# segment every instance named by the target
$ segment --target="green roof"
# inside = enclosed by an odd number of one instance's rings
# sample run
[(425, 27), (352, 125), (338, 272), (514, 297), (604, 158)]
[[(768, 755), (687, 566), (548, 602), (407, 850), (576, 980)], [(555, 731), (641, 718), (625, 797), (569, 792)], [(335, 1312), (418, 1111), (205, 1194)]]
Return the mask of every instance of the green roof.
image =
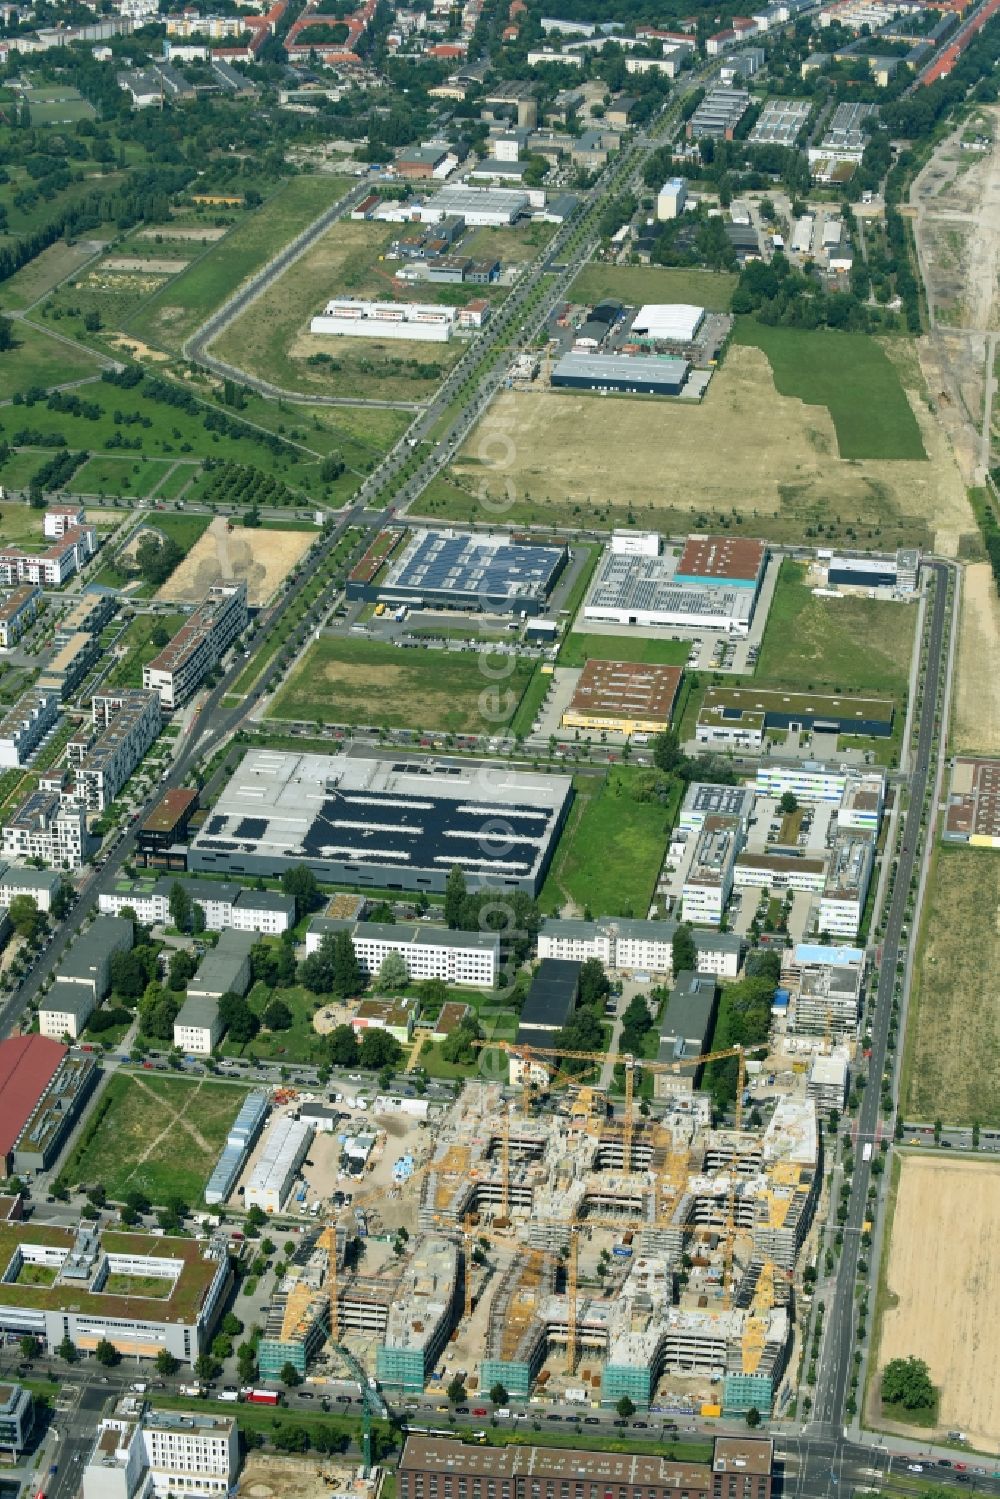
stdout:
[(701, 711), (705, 713), (728, 708), (747, 713), (799, 714), (812, 717), (853, 718), (891, 722), (896, 707), (891, 699), (858, 696), (849, 694), (820, 694), (761, 689), (754, 687), (713, 687), (706, 689)]

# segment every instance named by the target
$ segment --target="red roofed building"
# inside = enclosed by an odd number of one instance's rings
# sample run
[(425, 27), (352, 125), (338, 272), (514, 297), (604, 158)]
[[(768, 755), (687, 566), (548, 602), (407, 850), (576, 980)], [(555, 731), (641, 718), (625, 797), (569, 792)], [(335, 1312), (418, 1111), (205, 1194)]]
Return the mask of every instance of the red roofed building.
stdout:
[(67, 1046), (36, 1034), (12, 1038), (0, 1043), (0, 1161), (6, 1177), (12, 1174), (12, 1160), (15, 1143), (67, 1053)]

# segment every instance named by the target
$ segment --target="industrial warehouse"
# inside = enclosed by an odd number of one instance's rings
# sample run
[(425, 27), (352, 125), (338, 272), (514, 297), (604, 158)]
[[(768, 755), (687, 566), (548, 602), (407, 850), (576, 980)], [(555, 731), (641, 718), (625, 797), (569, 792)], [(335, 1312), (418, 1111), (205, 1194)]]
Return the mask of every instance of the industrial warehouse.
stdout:
[(310, 319), (311, 334), (444, 342), (451, 338), (455, 317), (455, 309), (434, 304), (377, 302), (344, 297), (330, 300), (322, 312)]
[(597, 354), (569, 352), (559, 360), (552, 371), (551, 384), (553, 388), (676, 396), (681, 394), (687, 379), (690, 366), (686, 360), (665, 356), (651, 356), (638, 357), (622, 354)]
[(879, 737), (891, 737), (895, 708), (891, 700), (848, 696), (829, 696), (807, 693), (789, 693), (751, 688), (708, 687), (697, 719), (696, 740), (700, 744), (722, 747), (762, 750), (768, 730)]
[(443, 892), (450, 868), (463, 868), (470, 887), (515, 888), (534, 894), (539, 890), (573, 797), (571, 777), (534, 774), (496, 765), (452, 762), (333, 757), (257, 749), (249, 752), (220, 795), (190, 847), (189, 868), (192, 872), (275, 877), (299, 862), (330, 883), (413, 891)]
[(1000, 848), (1000, 761), (994, 759), (957, 757), (952, 761), (951, 780), (942, 837), (951, 842), (966, 843), (974, 847)]
[(680, 668), (591, 659), (582, 670), (570, 703), (562, 716), (562, 726), (589, 732), (614, 732), (629, 736), (638, 733), (657, 733), (670, 726), (683, 674)]
[(644, 627), (677, 627), (689, 630), (708, 630), (745, 638), (750, 632), (768, 555), (765, 544), (755, 540), (700, 536), (690, 536), (678, 556), (671, 549), (660, 550), (660, 538), (649, 532), (650, 545), (637, 550), (635, 538), (615, 532), (583, 609), (583, 619)]
[(348, 598), (377, 599), (389, 605), (536, 615), (541, 612), (569, 557), (565, 547), (517, 542), (507, 533), (470, 534), (449, 530), (418, 529), (410, 533), (398, 557), (399, 538), (392, 547), (393, 533), (381, 533), (387, 539), (383, 567), (370, 579), (361, 568), (356, 568), (347, 585)]

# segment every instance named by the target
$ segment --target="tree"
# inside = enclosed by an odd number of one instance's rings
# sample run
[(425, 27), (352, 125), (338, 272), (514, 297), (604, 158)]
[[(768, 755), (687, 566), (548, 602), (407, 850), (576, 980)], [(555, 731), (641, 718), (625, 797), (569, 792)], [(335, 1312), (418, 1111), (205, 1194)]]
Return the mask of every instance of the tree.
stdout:
[(237, 1368), (240, 1379), (245, 1383), (252, 1382), (257, 1376), (257, 1367), (256, 1352), (253, 1345), (245, 1342), (240, 1345), (237, 1351)]
[(497, 1382), (492, 1385), (489, 1394), (491, 1404), (501, 1406), (505, 1405), (508, 1399), (508, 1392), (501, 1382)]
[(461, 1020), (459, 1024), (441, 1044), (440, 1053), (443, 1060), (453, 1064), (469, 1064), (476, 1060), (477, 1048), (474, 1043), (481, 1039), (483, 1034), (475, 1013), (471, 1012)]
[(299, 967), (299, 981), (312, 993), (336, 995), (341, 998), (352, 997), (364, 988), (363, 976), (356, 957), (350, 933), (345, 930), (324, 937), (316, 951), (308, 956)]
[[(241, 1319), (231, 1312), (227, 1312), (221, 1322), (221, 1330), (227, 1335), (231, 1337), (235, 1337), (241, 1334), (244, 1329), (244, 1324)], [(288, 1252), (294, 1252), (294, 1243), (291, 1251), (285, 1250)]]
[(788, 815), (793, 814), (798, 808), (798, 804), (797, 799), (793, 793), (789, 791), (783, 794), (779, 801), (779, 808), (782, 813)]
[(95, 1358), (102, 1366), (110, 1368), (117, 1364), (120, 1360), (120, 1355), (114, 1345), (107, 1338), (101, 1338), (95, 1347), (94, 1354)]
[(161, 649), (169, 643), (170, 634), (163, 624), (157, 624), (150, 633), (150, 640), (151, 644), (159, 649)]
[(746, 1413), (746, 1423), (749, 1428), (753, 1429), (760, 1425), (761, 1419), (760, 1411), (755, 1407), (751, 1406)]
[(654, 764), (656, 768), (666, 773), (673, 771), (680, 765), (684, 758), (681, 750), (679, 736), (675, 730), (666, 730), (655, 737), (653, 741), (652, 754)]
[(171, 886), (168, 898), (168, 904), (173, 925), (182, 932), (187, 932), (190, 923), (192, 902), (189, 893), (180, 881), (174, 880)]
[(672, 970), (675, 977), (682, 972), (697, 972), (697, 950), (691, 926), (687, 923), (683, 923), (677, 927), (672, 939)]
[(282, 1031), (290, 1029), (293, 1021), (292, 1012), (286, 1003), (279, 999), (273, 999), (264, 1010), (263, 1019), (265, 1026), (272, 1031)]
[(19, 1341), (19, 1347), (23, 1359), (30, 1361), (37, 1357), (40, 1351), (41, 1346), (37, 1338), (29, 1334), (21, 1337)]
[(409, 974), (405, 960), (401, 954), (391, 950), (386, 955), (380, 967), (377, 980), (379, 989), (387, 993), (393, 990), (405, 989), (409, 982)]
[(168, 1349), (162, 1348), (157, 1353), (155, 1364), (157, 1373), (164, 1376), (169, 1376), (175, 1373), (179, 1365), (178, 1361)]
[(44, 918), (39, 911), (36, 900), (28, 895), (18, 895), (13, 898), (8, 909), (11, 922), (15, 931), (29, 943), (33, 943), (37, 938), (44, 924)]
[(185, 949), (176, 949), (171, 956), (169, 967), (168, 980), (169, 988), (176, 992), (183, 992), (196, 970), (197, 964), (193, 955)]
[(291, 1361), (286, 1361), (282, 1368), (279, 1376), (281, 1380), (287, 1387), (292, 1388), (298, 1386), (301, 1382), (301, 1376)]
[(454, 866), (449, 872), (446, 883), (444, 909), (445, 922), (450, 929), (460, 928), (462, 908), (467, 894), (466, 876), (460, 866)]
[(589, 1005), (604, 1001), (610, 993), (611, 985), (603, 966), (598, 958), (588, 958), (581, 966), (579, 977), (579, 1004)]
[(327, 1040), (327, 1050), (331, 1065), (339, 1067), (352, 1067), (357, 1064), (359, 1051), (356, 1034), (350, 1025), (342, 1024), (329, 1033)]
[(318, 883), (314, 874), (306, 865), (301, 864), (284, 871), (281, 881), (283, 893), (295, 899), (298, 914), (303, 915), (315, 908), (319, 901), (319, 892)]
[(232, 1340), (224, 1332), (219, 1331), (213, 1339), (211, 1347), (212, 1355), (223, 1362), (231, 1356), (233, 1351)]
[(396, 1039), (387, 1032), (379, 1029), (366, 1029), (359, 1051), (359, 1064), (366, 1069), (379, 1070), (383, 1068), (396, 1066), (402, 1058), (402, 1049)]
[(64, 878), (60, 883), (53, 895), (51, 901), (51, 913), (56, 920), (61, 920), (68, 914), (75, 896), (74, 887)]
[(111, 958), (110, 975), (113, 991), (124, 998), (137, 999), (142, 998), (149, 982), (147, 969), (141, 954), (137, 949), (116, 952)]
[(160, 538), (149, 532), (140, 542), (135, 552), (136, 566), (145, 581), (158, 587), (164, 583), (185, 555), (183, 548), (171, 538)]
[(259, 1020), (243, 998), (232, 991), (226, 991), (219, 1000), (219, 1016), (221, 1024), (231, 1040), (239, 1044), (244, 1044), (254, 1038), (259, 1028)]
[(78, 1350), (67, 1333), (63, 1338), (57, 1349), (58, 1356), (66, 1362), (71, 1364), (76, 1362), (78, 1358)]
[(467, 1394), (465, 1386), (460, 1378), (457, 1376), (452, 1379), (447, 1388), (447, 1395), (452, 1404), (458, 1404), (464, 1402)]
[(908, 1411), (933, 1408), (936, 1403), (936, 1390), (930, 1378), (928, 1366), (924, 1360), (912, 1356), (908, 1358), (898, 1358), (890, 1361), (883, 1371), (881, 1383), (881, 1398), (884, 1405), (898, 1405)]
[(193, 1367), (196, 1378), (200, 1381), (209, 1381), (215, 1378), (221, 1370), (221, 1366), (216, 1358), (209, 1353), (201, 1353), (194, 1362)]

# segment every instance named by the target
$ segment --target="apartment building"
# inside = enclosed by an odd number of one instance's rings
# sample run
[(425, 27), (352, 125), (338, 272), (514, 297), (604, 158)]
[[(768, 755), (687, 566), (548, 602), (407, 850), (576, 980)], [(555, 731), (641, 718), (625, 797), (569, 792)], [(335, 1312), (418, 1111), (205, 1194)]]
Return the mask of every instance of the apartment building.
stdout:
[(482, 988), (495, 988), (500, 957), (500, 939), (496, 934), (452, 931), (420, 924), (385, 924), (340, 920), (317, 916), (312, 920), (306, 935), (306, 955), (317, 951), (324, 937), (346, 930), (350, 933), (358, 963), (368, 975), (376, 975), (387, 955), (392, 952), (402, 956), (412, 981), (439, 978), (446, 982)]
[(26, 585), (13, 590), (0, 604), (0, 648), (7, 650), (15, 645), (35, 619), (42, 593), (35, 585)]
[(106, 914), (117, 915), (126, 907), (131, 907), (143, 924), (166, 924), (171, 920), (170, 897), (175, 884), (180, 884), (191, 900), (199, 904), (204, 912), (206, 929), (210, 931), (232, 930), (274, 936), (290, 930), (297, 918), (294, 898), (274, 891), (245, 889), (235, 883), (164, 876), (153, 885), (143, 884), (126, 885), (99, 895), (99, 909)]
[(85, 525), (64, 530), (59, 539), (43, 552), (30, 554), (18, 547), (0, 548), (0, 582), (7, 585), (26, 584), (59, 587), (84, 566), (97, 550), (96, 531), (93, 526)]
[(26, 895), (34, 900), (38, 910), (47, 913), (51, 910), (53, 899), (62, 882), (62, 876), (55, 871), (38, 869), (31, 867), (7, 866), (0, 861), (0, 908), (7, 908), (16, 897)]
[(66, 645), (73, 636), (80, 634), (98, 635), (118, 610), (118, 599), (113, 593), (99, 594), (85, 593), (76, 597), (68, 609), (58, 621), (55, 632), (55, 642), (58, 648)]
[(48, 505), (43, 520), (43, 533), (46, 538), (53, 540), (60, 540), (70, 531), (84, 528), (87, 523), (85, 509), (81, 503), (70, 502)]
[(222, 1037), (223, 1031), (218, 1000), (210, 997), (189, 995), (175, 1018), (173, 1028), (173, 1044), (187, 1054), (210, 1055)]
[(31, 754), (56, 722), (59, 715), (59, 701), (57, 695), (47, 690), (31, 689), (22, 695), (0, 720), (0, 766), (7, 768), (18, 768), (26, 764)]
[(210, 589), (206, 597), (169, 643), (143, 670), (143, 687), (158, 692), (164, 709), (172, 710), (184, 702), (219, 661), (232, 642), (247, 626), (247, 586), (245, 580), (235, 584), (216, 585)]
[(39, 1031), (42, 1036), (55, 1041), (76, 1041), (81, 1035), (98, 1005), (93, 989), (81, 984), (56, 979), (44, 997), (38, 1011)]
[(75, 793), (89, 812), (101, 812), (113, 802), (159, 734), (161, 723), (160, 699), (157, 693), (138, 689), (125, 689), (119, 692), (95, 694), (92, 700), (93, 721), (99, 733), (91, 743), (75, 740), (67, 746), (67, 759), (75, 768)]
[(39, 789), (29, 795), (0, 829), (0, 856), (19, 862), (38, 859), (53, 867), (74, 870), (81, 867), (98, 841), (87, 832), (84, 808), (74, 803), (63, 804), (59, 793)]
[(69, 637), (58, 649), (55, 655), (44, 669), (37, 684), (39, 688), (57, 693), (62, 702), (70, 697), (91, 667), (97, 662), (101, 654), (99, 637), (86, 631), (78, 631)]
[(682, 887), (681, 910), (683, 921), (719, 926), (733, 887), (735, 862), (742, 844), (744, 823), (738, 818), (714, 815), (706, 817), (698, 836), (690, 867)]
[[(596, 921), (568, 918), (543, 918), (538, 938), (538, 956), (583, 962), (596, 957), (607, 969), (627, 974), (644, 973), (652, 977), (670, 979), (673, 974), (672, 944), (678, 922), (602, 917)], [(698, 973), (735, 978), (739, 971), (743, 944), (738, 934), (695, 929), (692, 933), (697, 953)]]
[(839, 832), (834, 842), (827, 875), (819, 904), (818, 926), (820, 931), (854, 940), (858, 935), (874, 863), (874, 842), (870, 834), (851, 831)]

